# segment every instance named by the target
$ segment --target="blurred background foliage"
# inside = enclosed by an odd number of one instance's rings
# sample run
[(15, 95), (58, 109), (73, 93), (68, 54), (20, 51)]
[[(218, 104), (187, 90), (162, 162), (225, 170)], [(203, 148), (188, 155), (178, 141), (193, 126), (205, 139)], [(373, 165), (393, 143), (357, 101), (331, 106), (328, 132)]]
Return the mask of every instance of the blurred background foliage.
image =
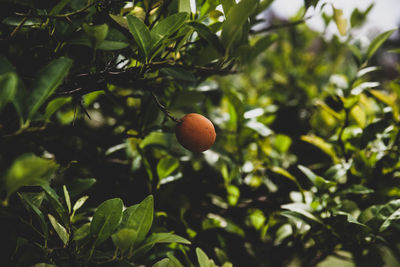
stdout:
[[(286, 266), (400, 266), (400, 176), (399, 55), (399, 31), (389, 29), (368, 42), (355, 37), (354, 31), (364, 23), (372, 6), (364, 11), (354, 10), (349, 20), (342, 17), (341, 10), (319, 1), (304, 1), (304, 7), (289, 21), (278, 20), (271, 12), (265, 12), (273, 1), (196, 1), (195, 6), (190, 1), (60, 1), (53, 4), (27, 0), (14, 2), (5, 0), (0, 3), (3, 20), (0, 26), (1, 45), (0, 70), (0, 149), (2, 258), (7, 266), (45, 266), (111, 265), (121, 266)], [(174, 135), (175, 119), (192, 112), (203, 114), (214, 123), (217, 134), (216, 144), (203, 154), (191, 153), (178, 144)], [(329, 39), (307, 27), (305, 11), (315, 7), (327, 27), (331, 22), (336, 24), (338, 32)]]

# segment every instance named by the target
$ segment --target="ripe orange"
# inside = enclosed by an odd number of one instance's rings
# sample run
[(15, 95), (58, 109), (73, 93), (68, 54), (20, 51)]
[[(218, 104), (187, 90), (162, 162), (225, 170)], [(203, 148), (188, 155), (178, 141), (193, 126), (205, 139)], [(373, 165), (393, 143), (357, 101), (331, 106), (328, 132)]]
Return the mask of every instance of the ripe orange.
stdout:
[(212, 122), (205, 117), (199, 114), (195, 113), (190, 113), (181, 118), (180, 122), (176, 125), (175, 132), (178, 142), (184, 147), (189, 150), (193, 152), (202, 152), (209, 149), (214, 143), (216, 138), (215, 130)]

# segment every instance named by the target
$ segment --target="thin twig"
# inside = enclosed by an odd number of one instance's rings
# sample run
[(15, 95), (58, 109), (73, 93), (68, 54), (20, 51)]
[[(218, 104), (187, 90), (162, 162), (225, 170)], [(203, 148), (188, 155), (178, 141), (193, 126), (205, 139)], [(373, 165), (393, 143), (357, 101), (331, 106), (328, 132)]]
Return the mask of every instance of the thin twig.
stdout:
[(301, 24), (305, 22), (309, 19), (313, 17), (311, 16), (299, 20), (285, 23), (277, 24), (273, 24), (265, 28), (258, 30), (255, 31), (253, 30), (250, 31), (250, 34), (257, 34), (265, 32), (267, 32), (279, 29), (284, 28), (295, 26)]
[(70, 16), (78, 15), (79, 14), (84, 12), (91, 7), (99, 3), (104, 0), (100, 0), (90, 3), (89, 3), (84, 7), (78, 10), (71, 12), (63, 14), (53, 15), (49, 15), (31, 14), (26, 14), (15, 12), (14, 14), (17, 16), (21, 16), (29, 18), (44, 18), (49, 19), (47, 18), (62, 19), (66, 19), (68, 20)]
[(12, 39), (23, 26), (27, 20), (28, 18), (26, 15), (19, 24), (13, 31), (10, 35), (10, 39)]
[(151, 96), (152, 94), (153, 99), (157, 105), (160, 109), (162, 111), (163, 111), (166, 116), (172, 120), (178, 123), (181, 122), (180, 120), (173, 116), (171, 114), (164, 105), (161, 104), (156, 95), (155, 95), (153, 91), (151, 91)]

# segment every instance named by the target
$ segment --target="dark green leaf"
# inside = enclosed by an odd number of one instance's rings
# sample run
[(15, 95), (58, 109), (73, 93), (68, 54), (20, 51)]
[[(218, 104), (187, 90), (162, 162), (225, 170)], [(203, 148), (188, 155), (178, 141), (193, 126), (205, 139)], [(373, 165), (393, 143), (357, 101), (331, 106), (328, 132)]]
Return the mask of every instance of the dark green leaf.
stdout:
[(56, 192), (51, 188), (49, 184), (45, 184), (40, 186), (45, 190), (45, 192), (47, 197), (48, 197), (50, 203), (53, 207), (59, 216), (59, 217), (63, 219), (64, 224), (68, 223), (68, 213), (60, 201), (60, 199)]
[(145, 253), (152, 248), (155, 244), (160, 243), (176, 243), (187, 244), (187, 245), (191, 244), (191, 242), (177, 235), (170, 233), (153, 233), (152, 235), (145, 239), (141, 246), (134, 250), (136, 254), (141, 255)]
[(308, 223), (313, 223), (324, 224), (321, 220), (311, 213), (311, 209), (307, 206), (305, 204), (299, 203), (289, 203), (291, 204), (286, 204), (281, 206), (282, 209), (286, 209), (290, 211), (285, 211), (281, 212), (281, 215), (288, 217), (300, 219)]
[(129, 29), (136, 42), (140, 49), (143, 54), (144, 58), (148, 59), (149, 55), (149, 51), (152, 45), (152, 41), (151, 37), (150, 32), (147, 27), (144, 23), (143, 21), (136, 17), (128, 14), (127, 18)]
[(110, 199), (105, 201), (99, 206), (94, 214), (90, 227), (90, 233), (95, 236), (96, 241), (95, 242), (95, 246), (100, 244), (110, 237), (113, 232), (118, 226), (121, 220), (122, 216), (123, 203), (121, 199), (117, 198), (113, 198), (115, 199)]
[(62, 0), (58, 2), (58, 4), (53, 7), (50, 12), (49, 15), (56, 15), (60, 13), (64, 8), (71, 0)]
[[(61, 58), (55, 59), (42, 69), (39, 72), (33, 83), (29, 96), (25, 96), (24, 101), (26, 101), (25, 106), (25, 119), (31, 119), (33, 116), (41, 106), (56, 89), (62, 82), (64, 78), (67, 74), (72, 64), (72, 60), (68, 58), (62, 57)], [(20, 105), (24, 105), (23, 103), (19, 103)]]
[(229, 51), (230, 48), (241, 28), (245, 23), (256, 8), (257, 6), (258, 0), (243, 0), (236, 5), (230, 8), (229, 12), (227, 14), (227, 18), (223, 25), (221, 35), (221, 41), (227, 51)]
[(215, 34), (205, 25), (201, 23), (195, 22), (189, 22), (188, 24), (198, 33), (200, 37), (204, 39), (211, 45), (220, 53), (223, 55), (225, 52), (225, 50), (219, 39), (216, 34)]
[(153, 197), (154, 196), (150, 195), (144, 199), (139, 205), (135, 205), (131, 212), (127, 213), (128, 217), (124, 226), (125, 228), (129, 228), (133, 229), (137, 231), (137, 237), (134, 244), (137, 244), (144, 240), (151, 227), (153, 220), (154, 206), (154, 202)]
[(88, 178), (84, 179), (77, 179), (73, 182), (70, 184), (69, 191), (72, 198), (79, 196), (82, 193), (90, 188), (96, 183), (96, 179), (94, 178)]
[(192, 82), (192, 83), (196, 81), (196, 79), (194, 75), (191, 72), (184, 69), (177, 67), (173, 67), (175, 68), (164, 68), (160, 69), (160, 72), (165, 75), (169, 76), (175, 79), (183, 81)]
[(49, 235), (49, 232), (47, 223), (45, 219), (45, 217), (42, 212), (37, 205), (34, 204), (27, 195), (26, 193), (21, 193), (23, 194), (19, 194), (20, 197), (27, 206), (28, 207), (36, 214), (39, 220), (40, 225), (45, 238), (47, 239)]
[(155, 52), (162, 41), (170, 36), (178, 30), (184, 23), (188, 16), (188, 13), (184, 12), (174, 14), (160, 21), (150, 32), (151, 36), (152, 48), (151, 48), (153, 52)]
[(0, 113), (2, 109), (8, 102), (9, 102), (13, 101), (14, 97), (16, 94), (18, 79), (18, 78), (15, 73), (10, 72), (5, 74), (0, 75)]
[(106, 24), (98, 25), (94, 26), (90, 26), (86, 24), (83, 24), (82, 26), (87, 35), (89, 36), (95, 49), (97, 49), (102, 42), (106, 39), (108, 32), (108, 25)]

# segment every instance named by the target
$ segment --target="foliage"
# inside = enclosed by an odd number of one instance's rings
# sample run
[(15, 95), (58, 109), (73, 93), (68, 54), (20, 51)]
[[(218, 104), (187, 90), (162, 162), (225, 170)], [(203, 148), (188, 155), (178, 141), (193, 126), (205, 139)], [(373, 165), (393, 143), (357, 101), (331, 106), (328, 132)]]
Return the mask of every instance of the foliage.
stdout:
[[(400, 198), (399, 183), (400, 163), (399, 64), (388, 66), (383, 59), (389, 57), (398, 58), (399, 40), (388, 40), (396, 30), (383, 31), (368, 43), (357, 39), (355, 29), (363, 24), (373, 5), (364, 11), (355, 9), (348, 22), (341, 10), (317, 0), (304, 1), (304, 7), (291, 22), (274, 21), (266, 10), (273, 1), (267, 0), (220, 1), (216, 0), (121, 1), (113, 0), (87, 1), (61, 0), (57, 3), (27, 0), (21, 1), (4, 0), (0, 5), (5, 18), (0, 25), (0, 167), (2, 259), (5, 266), (95, 266), (103, 264), (109, 266), (327, 266), (337, 264), (355, 266), (396, 266), (400, 264)], [(179, 117), (192, 112), (203, 114), (213, 121), (218, 136), (215, 145), (205, 153), (191, 153), (179, 145), (174, 135), (174, 127)], [(326, 29), (331, 22), (336, 24), (339, 34), (329, 38), (306, 27), (304, 13), (310, 7), (321, 13)]]

